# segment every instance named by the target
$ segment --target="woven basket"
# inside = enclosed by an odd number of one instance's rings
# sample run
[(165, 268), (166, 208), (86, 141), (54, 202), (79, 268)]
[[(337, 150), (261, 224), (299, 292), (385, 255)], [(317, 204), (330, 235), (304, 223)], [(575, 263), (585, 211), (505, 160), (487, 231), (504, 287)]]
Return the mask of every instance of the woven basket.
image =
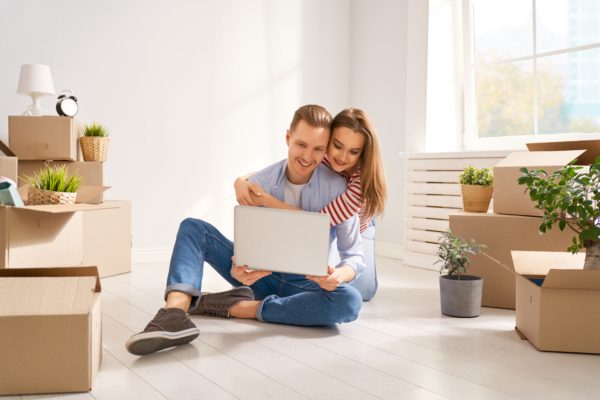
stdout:
[(85, 161), (99, 161), (103, 162), (107, 160), (107, 156), (109, 141), (109, 137), (100, 137), (84, 136), (80, 138), (80, 144), (84, 160)]
[(75, 202), (77, 193), (75, 192), (72, 193), (68, 192), (57, 192), (45, 190), (33, 187), (29, 187), (28, 192), (27, 204), (32, 205), (62, 204), (74, 204)]

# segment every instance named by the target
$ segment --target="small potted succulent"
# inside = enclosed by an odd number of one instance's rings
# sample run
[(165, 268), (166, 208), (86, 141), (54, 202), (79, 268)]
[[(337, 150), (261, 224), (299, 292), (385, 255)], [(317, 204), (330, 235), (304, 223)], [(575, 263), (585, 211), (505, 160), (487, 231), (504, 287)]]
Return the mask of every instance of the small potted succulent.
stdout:
[(77, 175), (68, 176), (65, 164), (54, 166), (47, 165), (42, 169), (35, 172), (33, 176), (25, 176), (24, 178), (29, 185), (27, 201), (28, 205), (57, 204), (71, 204), (75, 203), (77, 192), (82, 182), (82, 178)]
[(106, 161), (109, 143), (108, 133), (105, 127), (98, 123), (95, 122), (84, 126), (83, 131), (84, 136), (80, 137), (80, 144), (84, 160), (85, 161), (99, 161), (103, 162)]
[(483, 282), (483, 278), (467, 274), (469, 263), (469, 256), (479, 253), (483, 246), (476, 243), (472, 240), (466, 241), (455, 236), (448, 230), (441, 236), (437, 255), (439, 259), (435, 262), (442, 264), (439, 277), (441, 309), (442, 314), (455, 317), (475, 317), (480, 316)]
[(463, 210), (471, 212), (487, 212), (488, 210), (493, 190), (493, 177), (489, 168), (483, 168), (479, 169), (468, 165), (459, 176), (459, 180), (461, 185), (461, 189), (463, 202)]

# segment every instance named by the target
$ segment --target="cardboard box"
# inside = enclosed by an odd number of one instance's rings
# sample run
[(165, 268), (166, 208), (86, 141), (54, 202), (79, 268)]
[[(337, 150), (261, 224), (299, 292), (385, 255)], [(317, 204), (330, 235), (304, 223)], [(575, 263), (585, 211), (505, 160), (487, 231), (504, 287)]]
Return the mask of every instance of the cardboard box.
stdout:
[[(43, 168), (47, 164), (53, 166), (59, 164), (65, 164), (70, 175), (74, 174), (78, 174), (83, 177), (82, 187), (93, 186), (104, 186), (103, 177), (103, 162), (91, 162), (77, 161), (73, 162), (61, 161), (25, 161), (19, 160), (18, 167), (20, 172), (18, 186), (22, 186), (26, 184), (24, 176), (33, 176), (35, 172)], [(100, 204), (103, 200), (103, 195), (102, 193), (94, 197), (85, 199), (85, 202), (91, 204)], [(81, 193), (78, 192), (78, 196), (81, 200)], [(85, 190), (85, 187), (80, 190)]]
[(511, 250), (534, 251), (549, 251), (564, 252), (572, 243), (573, 232), (569, 230), (561, 231), (555, 228), (543, 235), (539, 234), (540, 217), (535, 217), (504, 215), (488, 213), (462, 213), (450, 215), (450, 229), (456, 236), (466, 239), (473, 239), (478, 243), (486, 245), (485, 252), (508, 267), (510, 271), (505, 269), (484, 255), (480, 254), (471, 257), (471, 264), (468, 273), (483, 277), (483, 285), (482, 306), (515, 309), (515, 281)]
[(0, 395), (11, 395), (47, 393), (81, 392), (91, 390), (96, 375), (100, 365), (102, 349), (101, 336), (101, 318), (100, 283), (96, 267), (74, 267), (66, 268), (0, 270), (0, 292), (2, 296), (0, 307), (0, 368), (2, 375), (0, 382)]
[(548, 142), (530, 143), (526, 144), (529, 151), (553, 151), (576, 150), (586, 150), (578, 159), (577, 163), (581, 165), (592, 165), (596, 157), (600, 156), (600, 140), (595, 139), (593, 140), (578, 140), (570, 141)]
[(3, 156), (0, 155), (0, 176), (3, 176), (9, 178), (15, 182), (17, 182), (18, 174), (18, 159), (8, 146), (4, 142), (0, 140), (0, 151), (5, 155)]
[(523, 174), (518, 170), (523, 167), (530, 169), (542, 169), (550, 174), (565, 165), (579, 157), (586, 150), (571, 150), (569, 151), (547, 151), (525, 152), (516, 152), (510, 153), (507, 157), (496, 164), (493, 169), (494, 182), (493, 197), (493, 209), (494, 213), (502, 214), (532, 216), (543, 216), (542, 211), (534, 208), (535, 204), (530, 198), (529, 193), (525, 193), (526, 187), (517, 183), (517, 179)]
[(53, 116), (9, 116), (9, 145), (13, 152), (22, 160), (50, 160), (73, 161), (78, 160), (78, 138), (80, 134), (80, 125), (77, 119), (69, 117)]
[[(600, 270), (582, 270), (585, 254), (525, 252), (513, 252), (513, 260), (517, 276), (517, 292), (516, 329), (539, 350), (600, 354)], [(530, 279), (543, 280), (540, 286)]]
[(587, 140), (531, 143), (527, 144), (529, 152), (513, 152), (495, 166), (493, 171), (494, 177), (493, 212), (503, 214), (537, 216), (542, 216), (542, 212), (534, 208), (535, 203), (530, 200), (529, 193), (525, 193), (526, 186), (517, 185), (517, 179), (523, 174), (518, 170), (523, 167), (530, 169), (545, 169), (549, 174), (577, 158), (577, 165), (584, 166), (592, 164), (596, 157), (600, 156), (600, 140)]
[(97, 265), (101, 277), (129, 272), (131, 268), (131, 204), (126, 201), (109, 201), (99, 205), (80, 204), (70, 205), (56, 205), (13, 207), (0, 206), (0, 269), (8, 268), (49, 267), (79, 265)]

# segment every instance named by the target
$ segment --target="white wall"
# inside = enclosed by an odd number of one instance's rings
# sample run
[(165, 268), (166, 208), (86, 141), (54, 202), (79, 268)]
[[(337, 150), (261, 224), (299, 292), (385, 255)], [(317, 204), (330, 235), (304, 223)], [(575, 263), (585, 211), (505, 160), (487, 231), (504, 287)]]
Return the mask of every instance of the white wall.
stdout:
[(461, 26), (462, 20), (462, 0), (430, 0), (428, 41), (427, 112), (426, 151), (458, 151), (462, 146), (463, 118), (463, 81), (464, 69), (463, 62)]
[[(56, 90), (72, 89), (80, 101), (80, 118), (85, 122), (98, 121), (108, 126), (111, 133), (111, 145), (105, 169), (105, 183), (112, 186), (106, 197), (133, 200), (133, 243), (135, 248), (171, 249), (179, 222), (186, 216), (208, 219), (231, 236), (233, 207), (235, 200), (232, 185), (234, 176), (261, 168), (286, 156), (284, 134), (295, 109), (305, 103), (321, 103), (334, 113), (347, 105), (349, 96), (349, 0), (291, 0), (284, 1), (235, 0), (213, 1), (106, 0), (101, 2), (61, 1), (47, 2), (27, 1), (0, 1), (0, 138), (7, 140), (7, 115), (20, 115), (29, 103), (29, 98), (15, 94), (20, 64), (39, 63), (51, 65)], [(52, 111), (54, 103), (51, 98), (45, 98), (44, 105)]]
[(383, 150), (384, 165), (390, 192), (384, 216), (378, 220), (377, 233), (378, 253), (401, 258), (404, 237), (404, 213), (405, 191), (404, 161), (399, 152), (409, 152), (424, 151), (425, 141), (426, 68), (427, 56), (427, 1), (423, 0), (352, 0), (351, 36), (350, 105), (366, 109), (373, 119), (379, 134)]
[[(427, 49), (427, 0), (267, 0), (179, 1), (140, 0), (91, 2), (61, 0), (53, 2), (0, 0), (0, 75), (0, 138), (6, 139), (7, 116), (21, 113), (29, 103), (29, 98), (15, 94), (20, 64), (42, 63), (51, 65), (56, 89), (72, 89), (80, 100), (80, 117), (84, 122), (99, 121), (110, 127), (111, 145), (105, 171), (105, 182), (113, 187), (106, 197), (129, 199), (133, 201), (133, 240), (135, 249), (160, 249), (162, 258), (169, 254), (179, 222), (186, 216), (208, 219), (230, 236), (232, 232), (232, 207), (235, 203), (232, 183), (235, 176), (262, 167), (286, 156), (284, 133), (295, 108), (308, 102), (327, 106), (333, 114), (347, 105), (366, 109), (373, 118), (381, 140), (390, 196), (385, 215), (378, 223), (378, 246), (397, 256), (404, 239), (404, 164), (399, 152), (425, 150), (425, 88)], [(46, 107), (53, 110), (53, 101), (49, 97), (43, 101)]]

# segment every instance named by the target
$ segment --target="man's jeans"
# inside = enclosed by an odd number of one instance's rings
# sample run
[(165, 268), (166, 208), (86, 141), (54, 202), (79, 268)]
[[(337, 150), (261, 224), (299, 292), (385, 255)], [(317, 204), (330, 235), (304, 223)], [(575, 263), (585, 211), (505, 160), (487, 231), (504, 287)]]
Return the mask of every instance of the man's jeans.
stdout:
[[(260, 321), (296, 325), (329, 325), (337, 323), (350, 322), (357, 318), (362, 305), (362, 298), (357, 290), (346, 284), (341, 285), (333, 292), (323, 290), (315, 283), (300, 275), (280, 273), (274, 273), (259, 280), (252, 285), (256, 300), (262, 300), (256, 316)], [(222, 235), (217, 229), (210, 224), (200, 220), (188, 218), (181, 223), (172, 255), (165, 296), (172, 291), (178, 291), (191, 295), (193, 304), (198, 301), (202, 284), (204, 262), (208, 263), (225, 279), (234, 286), (242, 285), (230, 275), (233, 252), (233, 243)]]

